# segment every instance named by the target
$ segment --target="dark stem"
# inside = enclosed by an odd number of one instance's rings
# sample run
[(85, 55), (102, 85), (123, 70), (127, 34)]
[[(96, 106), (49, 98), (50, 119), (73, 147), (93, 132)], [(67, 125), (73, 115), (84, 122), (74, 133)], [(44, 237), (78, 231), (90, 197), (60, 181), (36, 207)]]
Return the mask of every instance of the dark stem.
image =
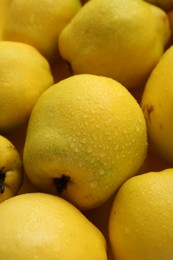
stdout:
[(0, 171), (0, 193), (4, 193), (5, 187), (4, 180), (5, 182), (5, 175), (4, 168), (1, 168)]
[(68, 182), (70, 181), (70, 177), (65, 175), (62, 175), (62, 176), (58, 178), (54, 178), (53, 181), (56, 187), (56, 189), (59, 195), (60, 194), (67, 188), (67, 186)]

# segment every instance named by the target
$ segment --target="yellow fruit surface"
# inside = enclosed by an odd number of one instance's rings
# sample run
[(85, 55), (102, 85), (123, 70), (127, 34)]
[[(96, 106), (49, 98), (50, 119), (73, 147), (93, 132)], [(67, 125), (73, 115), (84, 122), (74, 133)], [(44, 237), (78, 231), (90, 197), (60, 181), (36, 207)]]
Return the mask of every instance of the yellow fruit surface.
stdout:
[(0, 0), (0, 217), (0, 260), (122, 260), (173, 260), (173, 204), (172, 200), (173, 182), (173, 89), (173, 45), (173, 0)]
[(173, 242), (173, 202), (172, 198), (173, 182), (173, 169), (171, 168), (158, 172), (151, 172), (136, 176), (126, 181), (124, 185), (121, 186), (114, 200), (109, 221), (109, 233), (114, 259), (121, 260), (173, 260), (173, 254), (172, 246)]
[(80, 207), (85, 208), (95, 207), (107, 200), (124, 181), (137, 173), (145, 158), (147, 147), (147, 137), (145, 121), (141, 108), (131, 94), (118, 82), (110, 78), (87, 74), (82, 75), (75, 75), (59, 82), (44, 92), (35, 105), (30, 118), (24, 150), (24, 166), (27, 174), (34, 185), (43, 191), (58, 194), (54, 181), (62, 177), (62, 182), (66, 177), (69, 179), (66, 187), (58, 192), (64, 197)]
[(40, 1), (30, 0), (13, 0), (10, 9), (8, 17), (6, 24), (4, 28), (4, 39), (7, 40), (23, 42), (30, 44), (37, 48), (46, 58), (50, 60), (54, 60), (58, 54), (57, 42), (59, 34), (64, 27), (72, 18), (78, 11), (81, 7), (81, 3), (80, 0), (44, 0)]
[(22, 167), (22, 162), (20, 156), (13, 143), (5, 137), (1, 135), (0, 136), (0, 203), (16, 195), (19, 190), (23, 180)]
[(61, 56), (69, 63), (72, 69), (75, 74), (88, 73), (105, 76), (113, 78), (121, 83), (129, 89), (139, 86), (144, 83), (155, 65), (164, 51), (164, 47), (170, 36), (170, 29), (167, 14), (161, 9), (144, 1), (134, 0), (93, 0), (87, 2), (76, 15), (61, 32), (59, 38), (59, 47)]
[(102, 234), (82, 213), (69, 203), (58, 197), (51, 195), (40, 193), (30, 193), (16, 196), (0, 204), (0, 245), (1, 259), (15, 260), (32, 260), (36, 259), (45, 260), (56, 260), (54, 259), (63, 260), (75, 259), (90, 260), (106, 260), (106, 243)]
[(54, 83), (53, 77), (50, 68), (49, 64), (45, 58), (35, 48), (30, 45), (22, 43), (17, 42), (5, 41), (0, 41), (0, 95), (1, 99), (0, 104), (0, 133), (11, 130), (25, 123), (28, 119), (33, 106), (40, 95), (44, 91)]
[(4, 25), (6, 21), (8, 14), (10, 4), (12, 0), (0, 0), (0, 40), (4, 39), (3, 38), (3, 35)]
[(143, 109), (146, 120), (149, 138), (157, 150), (165, 160), (166, 159), (168, 162), (173, 163), (173, 152), (172, 154), (173, 146), (173, 119), (172, 121), (173, 115), (173, 87), (172, 89), (173, 75), (172, 71), (173, 69), (173, 47), (171, 46), (164, 54), (155, 68), (151, 74), (147, 82), (143, 95), (141, 105), (142, 109)]

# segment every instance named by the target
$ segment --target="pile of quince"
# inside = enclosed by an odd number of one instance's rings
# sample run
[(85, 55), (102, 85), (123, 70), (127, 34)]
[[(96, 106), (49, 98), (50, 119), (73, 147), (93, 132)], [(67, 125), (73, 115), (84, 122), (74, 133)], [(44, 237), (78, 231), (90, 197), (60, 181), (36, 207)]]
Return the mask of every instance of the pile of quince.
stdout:
[(173, 185), (173, 49), (173, 0), (167, 0), (87, 0), (46, 0), (42, 1), (26, 0), (0, 0), (0, 184), (0, 258), (6, 260), (19, 259), (100, 260), (104, 259), (127, 260), (173, 260), (173, 201), (172, 197)]

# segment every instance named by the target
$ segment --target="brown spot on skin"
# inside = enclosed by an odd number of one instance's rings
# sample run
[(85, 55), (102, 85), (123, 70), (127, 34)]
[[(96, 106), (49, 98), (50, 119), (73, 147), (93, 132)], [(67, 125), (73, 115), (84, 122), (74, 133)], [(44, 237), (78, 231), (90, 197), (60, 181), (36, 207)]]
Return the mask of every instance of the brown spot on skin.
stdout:
[(162, 131), (163, 127), (161, 124), (160, 125), (159, 123), (159, 127)]
[(154, 107), (151, 105), (147, 105), (149, 106), (146, 106), (144, 110), (146, 111), (148, 119), (151, 121), (151, 113), (154, 111)]
[(7, 148), (11, 150), (16, 150), (16, 149), (13, 145), (9, 145)]

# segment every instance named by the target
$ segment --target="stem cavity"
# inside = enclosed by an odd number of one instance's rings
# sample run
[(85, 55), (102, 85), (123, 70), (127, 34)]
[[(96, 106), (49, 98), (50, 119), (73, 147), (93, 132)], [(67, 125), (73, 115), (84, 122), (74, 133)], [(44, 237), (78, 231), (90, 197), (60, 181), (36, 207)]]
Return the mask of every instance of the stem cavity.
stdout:
[(58, 178), (54, 178), (53, 181), (56, 187), (56, 189), (59, 195), (60, 194), (67, 188), (67, 186), (68, 182), (70, 181), (70, 177), (63, 174), (62, 176)]
[(0, 170), (0, 193), (4, 193), (5, 189), (5, 185), (4, 183), (5, 179), (5, 175), (4, 168), (3, 166)]

